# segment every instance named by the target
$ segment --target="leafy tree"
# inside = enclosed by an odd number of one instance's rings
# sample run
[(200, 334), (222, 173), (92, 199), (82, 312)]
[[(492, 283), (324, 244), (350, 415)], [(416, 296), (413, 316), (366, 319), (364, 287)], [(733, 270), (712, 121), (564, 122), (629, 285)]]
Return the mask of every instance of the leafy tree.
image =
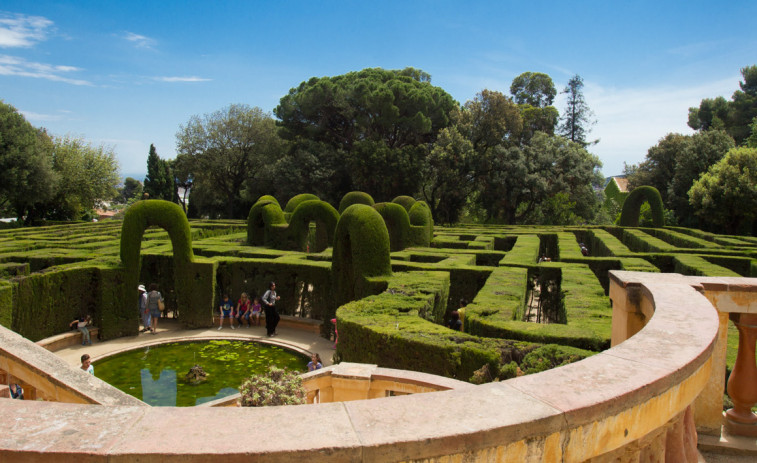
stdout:
[[(243, 201), (244, 189), (271, 173), (273, 164), (283, 154), (283, 144), (277, 134), (274, 120), (260, 108), (237, 104), (233, 104), (216, 112), (202, 116), (192, 116), (187, 124), (181, 126), (177, 135), (177, 152), (188, 164), (187, 171), (193, 178), (193, 189), (190, 202), (195, 202), (201, 215), (216, 216), (218, 210), (224, 211), (224, 218), (245, 218), (251, 204)], [(272, 181), (282, 181), (281, 178), (268, 179)]]
[(304, 149), (313, 147), (312, 143), (322, 143), (332, 149), (317, 148), (312, 155), (338, 156), (335, 162), (327, 158), (329, 166), (334, 168), (326, 182), (340, 190), (333, 193), (336, 197), (355, 189), (362, 189), (378, 199), (391, 199), (392, 195), (418, 192), (420, 178), (418, 172), (428, 151), (426, 145), (433, 143), (439, 130), (450, 125), (450, 113), (458, 104), (441, 88), (432, 86), (428, 74), (412, 68), (401, 70), (388, 70), (374, 68), (332, 77), (313, 78), (302, 83), (282, 98), (273, 113), (280, 119), (281, 137), (294, 142), (291, 153), (300, 153)]
[(737, 233), (757, 235), (757, 149), (741, 147), (730, 150), (725, 157), (714, 165), (694, 183), (689, 192), (690, 203), (704, 224), (710, 229), (731, 234)]
[(476, 152), (480, 153), (497, 145), (511, 145), (517, 142), (523, 127), (523, 123), (518, 106), (510, 98), (499, 92), (484, 89), (472, 100), (467, 102), (457, 118), (459, 119), (458, 130), (467, 136)]
[(695, 181), (713, 165), (723, 158), (727, 152), (735, 146), (734, 141), (727, 133), (721, 130), (711, 130), (701, 133), (697, 133), (690, 137), (684, 150), (676, 153), (675, 166), (675, 172), (668, 186), (668, 208), (675, 211), (678, 222), (684, 226), (696, 226), (694, 211), (690, 208), (688, 192)]
[(750, 135), (745, 141), (744, 146), (752, 148), (757, 148), (757, 117), (755, 117), (752, 122), (750, 126)]
[(535, 107), (542, 108), (553, 105), (552, 104), (556, 95), (556, 90), (553, 82), (550, 76), (544, 73), (532, 72), (525, 72), (516, 77), (511, 84), (510, 91), (514, 98), (516, 104), (526, 104)]
[(558, 130), (558, 134), (563, 136), (572, 141), (580, 144), (585, 147), (598, 141), (587, 142), (586, 138), (591, 126), (596, 122), (593, 118), (593, 113), (585, 101), (582, 90), (584, 85), (583, 80), (579, 75), (575, 75), (569, 81), (562, 93), (567, 94), (568, 98), (563, 118)]
[(695, 226), (693, 212), (689, 206), (687, 193), (695, 179), (726, 154), (728, 150), (734, 147), (733, 139), (722, 130), (711, 130), (690, 135), (668, 134), (653, 147), (649, 149), (645, 160), (638, 167), (634, 167), (635, 172), (629, 176), (629, 186), (633, 188), (644, 185), (654, 186), (660, 193), (665, 207), (673, 211), (677, 222), (685, 226)]
[(12, 212), (21, 221), (35, 203), (48, 200), (52, 196), (57, 183), (57, 178), (52, 169), (52, 142), (44, 130), (37, 130), (13, 107), (0, 100), (0, 211)]
[(125, 178), (123, 187), (119, 189), (119, 198), (122, 203), (126, 203), (131, 199), (135, 197), (140, 198), (142, 194), (143, 190), (143, 186), (141, 182), (131, 177)]
[(688, 125), (693, 129), (703, 131), (714, 129), (723, 129), (733, 137), (737, 145), (741, 145), (750, 135), (751, 131), (750, 124), (757, 115), (757, 64), (740, 69), (743, 79), (739, 84), (741, 89), (733, 93), (730, 102), (721, 97), (702, 100), (698, 108), (689, 108)]
[(536, 132), (540, 131), (552, 135), (559, 118), (559, 112), (552, 105), (556, 92), (552, 78), (545, 73), (525, 72), (514, 79), (510, 87), (510, 91), (519, 108), (523, 122), (522, 142), (526, 144)]
[[(600, 161), (578, 144), (559, 137), (537, 132), (527, 145), (507, 148), (498, 146), (488, 152), (483, 164), (485, 168), (478, 171), (480, 187), (476, 199), (486, 212), (489, 220), (511, 224), (520, 223), (540, 217), (546, 217), (548, 212), (539, 212), (541, 204), (550, 198), (554, 198), (552, 206), (567, 205), (569, 210), (583, 221), (590, 221), (596, 212), (599, 203), (591, 185), (601, 181), (598, 169), (601, 165)], [(568, 197), (554, 197), (563, 192)], [(571, 215), (563, 211), (564, 216)]]
[(78, 137), (65, 136), (53, 138), (53, 168), (59, 179), (52, 199), (35, 204), (34, 213), (37, 217), (55, 220), (80, 220), (102, 202), (116, 197), (119, 180), (119, 166), (112, 148), (103, 145), (95, 146)]
[(473, 171), (472, 161), (475, 154), (473, 144), (464, 137), (454, 126), (443, 129), (440, 133), (423, 168), (422, 192), (424, 199), (428, 204), (436, 222), (451, 224), (457, 222), (474, 185), (472, 181)]
[(161, 199), (174, 202), (176, 194), (175, 180), (168, 161), (161, 159), (158, 155), (155, 147), (151, 143), (147, 161), (147, 175), (144, 181), (144, 192), (149, 194), (150, 199)]

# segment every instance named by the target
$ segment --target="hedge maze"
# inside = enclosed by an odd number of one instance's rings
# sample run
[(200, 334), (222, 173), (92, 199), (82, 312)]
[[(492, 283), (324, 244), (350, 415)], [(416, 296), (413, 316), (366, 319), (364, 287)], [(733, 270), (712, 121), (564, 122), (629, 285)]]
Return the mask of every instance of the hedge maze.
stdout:
[[(376, 203), (364, 192), (346, 194), (338, 209), (308, 193), (294, 197), (282, 209), (275, 197), (263, 196), (251, 209), (247, 221), (187, 221), (178, 206), (160, 201), (142, 201), (128, 209), (125, 220), (0, 230), (0, 323), (34, 341), (67, 330), (69, 321), (81, 314), (92, 314), (103, 339), (138, 334), (137, 284), (159, 283), (169, 309), (185, 327), (211, 326), (214, 308), (223, 292), (237, 298), (241, 291), (261, 295), (270, 281), (276, 281), (282, 314), (322, 320), (322, 334), (327, 337), (332, 331), (331, 319), (336, 317), (339, 331), (338, 359), (416, 370), (479, 382), (539, 371), (583, 358), (610, 346), (611, 324), (607, 271), (615, 269), (714, 276), (757, 276), (757, 238), (719, 235), (684, 228), (469, 226), (435, 227), (427, 204), (404, 195), (389, 203)], [(443, 324), (465, 298), (463, 332), (450, 330)]]

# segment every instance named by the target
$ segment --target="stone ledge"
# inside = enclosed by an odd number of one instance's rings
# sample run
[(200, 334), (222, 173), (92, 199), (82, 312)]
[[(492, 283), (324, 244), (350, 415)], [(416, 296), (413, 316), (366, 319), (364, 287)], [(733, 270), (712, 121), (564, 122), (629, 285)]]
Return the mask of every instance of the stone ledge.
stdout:
[[(654, 300), (656, 311), (647, 326), (627, 341), (603, 353), (565, 367), (507, 381), (440, 392), (350, 402), (289, 407), (244, 408), (195, 408), (187, 409), (33, 403), (21, 404), (11, 400), (0, 416), (0, 429), (19, 431), (0, 433), (0, 457), (29, 458), (33, 456), (61, 457), (63, 461), (78, 461), (83, 452), (94, 461), (126, 461), (134, 458), (155, 461), (206, 461), (219, 457), (226, 461), (291, 461), (302, 458), (311, 461), (390, 461), (435, 459), (456, 460), (469, 459), (535, 459), (581, 461), (634, 445), (647, 431), (663, 428), (690, 405), (709, 377), (712, 347), (718, 331), (718, 313), (690, 286), (696, 279), (680, 277), (669, 279), (658, 276), (636, 278)], [(274, 439), (228, 440), (228, 430), (252, 427), (281, 430)]]
[[(80, 344), (82, 343), (82, 333), (77, 329), (76, 331), (72, 331), (52, 336), (36, 342), (36, 344), (52, 352), (54, 352), (69, 346)], [(89, 330), (91, 340), (96, 340), (100, 329), (96, 327), (90, 327)]]

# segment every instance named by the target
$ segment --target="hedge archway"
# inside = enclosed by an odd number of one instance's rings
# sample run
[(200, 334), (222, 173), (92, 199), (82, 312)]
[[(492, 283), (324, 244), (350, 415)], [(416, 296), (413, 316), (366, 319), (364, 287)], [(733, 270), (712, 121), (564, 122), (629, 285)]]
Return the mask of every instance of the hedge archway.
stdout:
[(367, 193), (359, 191), (354, 191), (346, 194), (344, 196), (340, 202), (339, 207), (339, 214), (343, 213), (349, 206), (356, 204), (361, 204), (371, 206), (375, 204), (373, 197)]
[(316, 223), (316, 240), (314, 248), (309, 251), (314, 252), (320, 252), (333, 245), (334, 232), (339, 219), (339, 212), (329, 204), (323, 201), (317, 200), (309, 200), (300, 203), (291, 215), (288, 231), (291, 240), (298, 251), (305, 251), (307, 244), (307, 240), (311, 221)]
[[(196, 293), (205, 282), (211, 286), (209, 291), (212, 295), (213, 279), (201, 278), (194, 263), (191, 232), (188, 220), (181, 207), (177, 204), (162, 200), (144, 200), (134, 204), (126, 211), (121, 232), (120, 256), (127, 273), (122, 283), (126, 285), (125, 295), (133, 292), (135, 297), (141, 269), (140, 263), (141, 244), (145, 230), (151, 226), (161, 227), (168, 233), (172, 244), (174, 271), (174, 288), (177, 306), (184, 315), (180, 316), (183, 326), (190, 327), (209, 326), (212, 322), (212, 302), (196, 297)], [(123, 314), (133, 313), (133, 328), (138, 329), (137, 313), (133, 302), (125, 299)]]
[(664, 217), (663, 206), (660, 193), (657, 189), (651, 186), (640, 186), (631, 191), (623, 204), (620, 220), (620, 225), (626, 227), (638, 227), (639, 223), (640, 208), (644, 202), (648, 202), (651, 209), (653, 224), (655, 228), (664, 226)]
[(391, 267), (389, 233), (381, 215), (369, 205), (356, 204), (347, 208), (338, 221), (335, 234), (332, 258), (332, 275), (334, 283), (336, 303), (337, 307), (347, 302), (379, 293), (385, 289), (388, 283), (384, 277), (392, 274)]

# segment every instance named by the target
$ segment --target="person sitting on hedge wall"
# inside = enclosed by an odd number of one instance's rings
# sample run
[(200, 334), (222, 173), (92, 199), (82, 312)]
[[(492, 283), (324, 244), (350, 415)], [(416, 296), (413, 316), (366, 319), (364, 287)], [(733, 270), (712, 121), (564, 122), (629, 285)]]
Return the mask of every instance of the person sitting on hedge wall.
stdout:
[(91, 316), (87, 315), (87, 316), (82, 315), (77, 319), (73, 320), (70, 324), (70, 327), (78, 329), (82, 335), (82, 345), (90, 345), (92, 344), (89, 331), (88, 326), (91, 322)]

